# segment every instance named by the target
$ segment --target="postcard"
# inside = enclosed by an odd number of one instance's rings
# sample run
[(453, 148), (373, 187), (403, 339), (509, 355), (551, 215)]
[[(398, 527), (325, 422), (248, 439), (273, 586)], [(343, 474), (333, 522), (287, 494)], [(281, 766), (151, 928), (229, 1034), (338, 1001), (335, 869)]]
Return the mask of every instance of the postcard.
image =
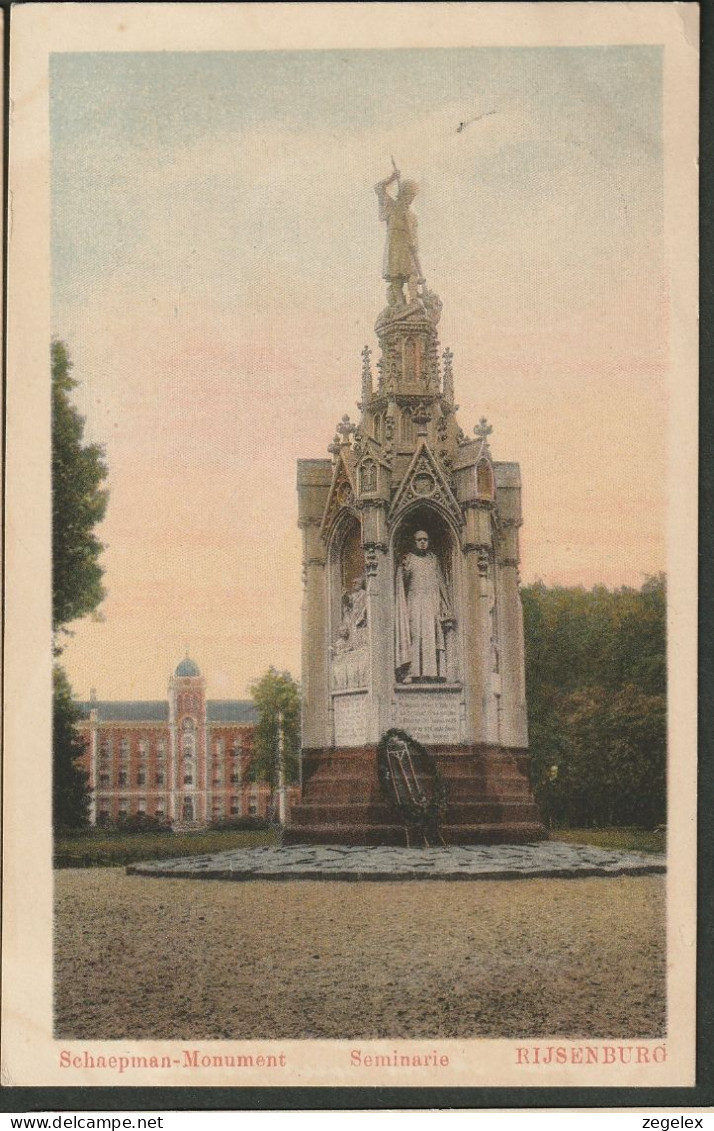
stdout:
[(9, 187), (3, 1080), (8, 1085), (669, 1087), (695, 1084), (698, 5), (687, 3), (76, 4), (23, 4), (12, 11)]

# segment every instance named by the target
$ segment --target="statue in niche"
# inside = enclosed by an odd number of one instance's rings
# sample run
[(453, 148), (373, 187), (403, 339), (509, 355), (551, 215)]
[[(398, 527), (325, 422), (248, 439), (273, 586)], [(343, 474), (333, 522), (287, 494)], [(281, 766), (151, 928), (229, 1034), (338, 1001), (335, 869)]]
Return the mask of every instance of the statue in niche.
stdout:
[(364, 575), (354, 579), (351, 589), (343, 594), (341, 621), (338, 636), (331, 649), (332, 659), (332, 685), (337, 690), (345, 690), (365, 686), (367, 675), (367, 651), (366, 647), (367, 613), (367, 597)]
[(446, 661), (445, 630), (453, 626), (454, 620), (448, 588), (437, 557), (429, 548), (429, 534), (419, 529), (414, 536), (414, 550), (404, 556), (397, 570), (396, 581), (395, 608), (396, 677), (401, 682), (446, 682)]
[[(391, 175), (374, 187), (379, 201), (379, 218), (388, 224), (383, 266), (383, 276), (388, 282), (387, 300), (389, 309), (405, 305), (404, 287), (406, 283), (410, 309), (424, 309), (418, 294), (418, 286), (424, 283), (418, 253), (417, 230), (417, 219), (409, 208), (418, 191), (418, 185), (412, 181), (401, 182), (399, 171), (392, 161), (394, 167)], [(398, 186), (396, 199), (386, 189), (396, 181)]]
[(366, 643), (367, 612), (367, 596), (364, 576), (360, 576), (354, 579), (351, 589), (343, 594), (342, 603), (342, 615), (338, 638), (333, 646), (335, 654), (343, 654), (358, 649)]

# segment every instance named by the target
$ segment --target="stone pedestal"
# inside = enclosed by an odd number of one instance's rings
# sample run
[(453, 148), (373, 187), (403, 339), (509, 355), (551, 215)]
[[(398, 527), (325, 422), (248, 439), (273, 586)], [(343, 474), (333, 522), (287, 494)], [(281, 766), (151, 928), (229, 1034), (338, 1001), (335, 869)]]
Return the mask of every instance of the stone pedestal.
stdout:
[[(441, 746), (431, 745), (428, 750), (434, 756), (447, 792), (447, 814), (439, 826), (445, 844), (527, 843), (543, 837), (543, 827), (530, 790), (527, 752), (496, 747)], [(285, 843), (301, 843), (371, 845), (406, 845), (407, 835), (400, 812), (384, 798), (377, 774), (377, 753), (375, 747), (303, 751), (303, 790), (301, 803), (293, 807), (290, 825), (285, 833)]]

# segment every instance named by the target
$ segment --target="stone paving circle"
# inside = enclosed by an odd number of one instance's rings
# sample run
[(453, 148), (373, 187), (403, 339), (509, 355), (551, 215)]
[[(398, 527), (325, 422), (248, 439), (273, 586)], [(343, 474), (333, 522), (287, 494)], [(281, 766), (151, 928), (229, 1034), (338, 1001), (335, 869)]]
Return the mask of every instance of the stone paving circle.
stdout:
[(666, 869), (666, 856), (653, 854), (641, 854), (559, 842), (541, 842), (526, 845), (450, 846), (423, 848), (297, 845), (282, 847), (246, 848), (206, 855), (137, 863), (127, 867), (127, 874), (143, 876), (244, 881), (253, 880), (304, 880), (385, 881), (410, 880), (499, 880), (542, 877), (572, 878), (663, 873)]

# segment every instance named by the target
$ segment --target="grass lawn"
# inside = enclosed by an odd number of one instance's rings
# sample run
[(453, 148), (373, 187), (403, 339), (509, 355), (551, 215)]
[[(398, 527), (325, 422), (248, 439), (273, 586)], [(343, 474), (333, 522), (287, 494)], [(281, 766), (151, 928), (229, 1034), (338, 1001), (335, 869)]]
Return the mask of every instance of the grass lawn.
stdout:
[(54, 850), (54, 866), (58, 868), (71, 868), (119, 866), (144, 860), (209, 854), (240, 848), (279, 844), (279, 834), (273, 830), (208, 830), (180, 833), (164, 833), (151, 831), (136, 833), (94, 829), (56, 838)]
[(649, 830), (633, 827), (616, 827), (599, 829), (550, 829), (550, 839), (568, 843), (587, 844), (606, 849), (619, 849), (647, 853), (666, 853), (666, 833), (665, 829)]
[[(172, 834), (153, 832), (132, 833), (93, 829), (86, 832), (60, 836), (55, 843), (54, 866), (58, 868), (108, 867), (119, 866), (144, 860), (210, 854), (234, 849), (274, 845), (279, 844), (279, 836), (276, 830), (209, 830)], [(666, 849), (665, 831), (652, 831), (635, 828), (609, 828), (605, 829), (552, 829), (549, 839), (569, 843), (588, 844), (607, 849), (621, 849), (641, 852), (664, 853)]]

